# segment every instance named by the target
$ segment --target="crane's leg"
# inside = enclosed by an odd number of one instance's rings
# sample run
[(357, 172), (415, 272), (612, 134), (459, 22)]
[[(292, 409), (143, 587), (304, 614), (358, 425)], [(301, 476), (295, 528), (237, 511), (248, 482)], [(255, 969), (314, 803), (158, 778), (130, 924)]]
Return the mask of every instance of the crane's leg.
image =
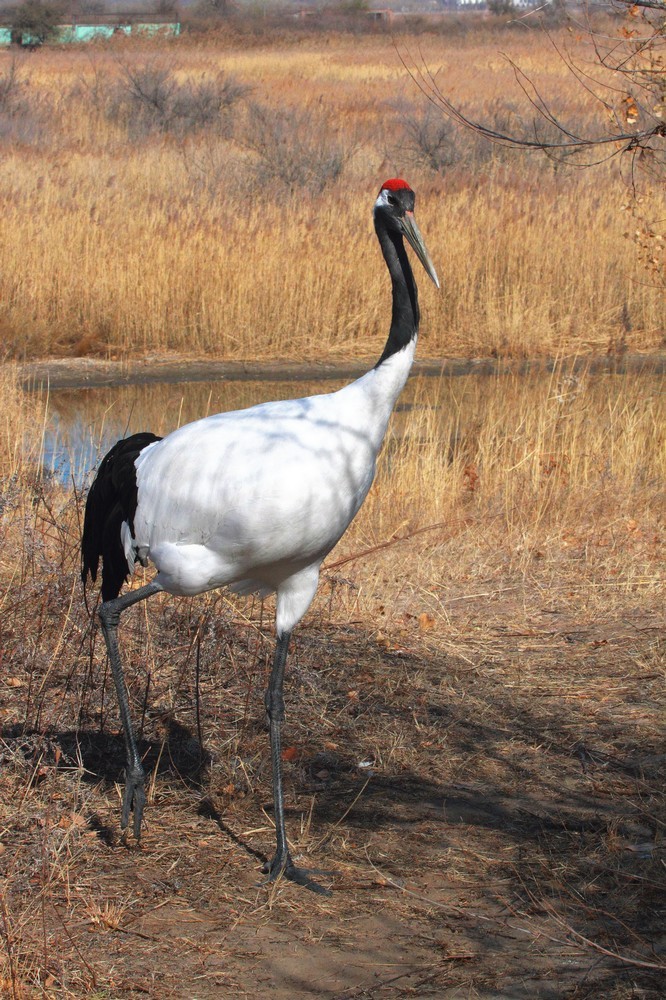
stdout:
[(145, 803), (145, 774), (138, 751), (131, 720), (128, 697), (120, 658), (117, 633), (120, 615), (127, 608), (164, 589), (159, 584), (153, 582), (145, 586), (103, 603), (98, 612), (110, 662), (117, 693), (127, 755), (127, 768), (121, 820), (121, 829), (127, 829), (130, 812), (134, 813), (133, 830), (136, 840), (140, 839), (142, 816)]
[(276, 852), (272, 860), (265, 868), (267, 875), (266, 882), (271, 882), (284, 877), (319, 894), (330, 895), (329, 891), (311, 879), (309, 875), (324, 874), (331, 874), (325, 871), (300, 869), (295, 866), (289, 853), (284, 814), (284, 803), (282, 781), (282, 743), (281, 736), (285, 713), (283, 694), (283, 681), (291, 632), (278, 633), (276, 649), (269, 684), (265, 697), (265, 704), (270, 726), (270, 734), (274, 807), (276, 834)]

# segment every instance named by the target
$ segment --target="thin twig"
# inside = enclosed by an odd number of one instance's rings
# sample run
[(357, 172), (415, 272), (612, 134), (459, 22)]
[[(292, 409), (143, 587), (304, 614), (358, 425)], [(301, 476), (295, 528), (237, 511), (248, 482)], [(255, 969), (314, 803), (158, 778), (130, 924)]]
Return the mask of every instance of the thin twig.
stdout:
[[(420, 527), (404, 535), (394, 534), (390, 539), (347, 556), (333, 562), (324, 565), (323, 571), (329, 571), (378, 551), (388, 548), (400, 542), (407, 541), (421, 534), (429, 531), (451, 527), (452, 525), (466, 527), (471, 523), (471, 519), (465, 518), (452, 521), (440, 522)], [(454, 537), (453, 530), (448, 537)]]
[(348, 815), (363, 794), (371, 779), (372, 778), (368, 777), (359, 791), (350, 804), (336, 822), (330, 826), (327, 832), (314, 846), (313, 850), (316, 850), (322, 846), (324, 842), (329, 840), (334, 830), (338, 828)]
[(666, 964), (648, 962), (644, 960), (625, 955), (604, 947), (577, 931), (559, 915), (552, 905), (546, 899), (539, 899), (525, 886), (527, 892), (534, 904), (544, 909), (556, 923), (578, 940), (587, 946), (607, 956), (623, 963), (642, 968), (666, 972)]

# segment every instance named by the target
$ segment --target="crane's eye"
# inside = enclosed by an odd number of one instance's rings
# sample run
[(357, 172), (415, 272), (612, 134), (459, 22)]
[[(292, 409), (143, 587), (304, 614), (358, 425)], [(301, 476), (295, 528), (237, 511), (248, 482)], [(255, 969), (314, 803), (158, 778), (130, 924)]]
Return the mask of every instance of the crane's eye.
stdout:
[(387, 200), (390, 205), (394, 207), (397, 206), (397, 198), (392, 193), (388, 193), (387, 196)]

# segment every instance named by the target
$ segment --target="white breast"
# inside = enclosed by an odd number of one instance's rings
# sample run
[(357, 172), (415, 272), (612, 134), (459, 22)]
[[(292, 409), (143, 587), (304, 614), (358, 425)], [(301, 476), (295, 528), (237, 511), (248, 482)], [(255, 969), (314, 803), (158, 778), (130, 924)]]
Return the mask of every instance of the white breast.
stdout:
[(222, 414), (185, 426), (142, 452), (137, 461), (138, 504), (135, 519), (135, 546), (158, 567), (160, 583), (174, 593), (193, 593), (251, 577), (271, 589), (298, 567), (321, 559), (336, 543), (360, 507), (374, 478), (376, 443), (355, 412), (345, 417), (333, 394), (283, 403), (273, 403), (229, 414)]
[(416, 341), (367, 374), (337, 392), (282, 402), (271, 402), (240, 411), (223, 413), (189, 424), (143, 450), (136, 461), (138, 501), (134, 522), (133, 552), (143, 561), (148, 557), (158, 569), (157, 582), (173, 594), (195, 594), (227, 584), (238, 584), (239, 589), (275, 590), (305, 567), (316, 567), (338, 541), (361, 506), (374, 478), (376, 459), (384, 437), (391, 411), (411, 367)]

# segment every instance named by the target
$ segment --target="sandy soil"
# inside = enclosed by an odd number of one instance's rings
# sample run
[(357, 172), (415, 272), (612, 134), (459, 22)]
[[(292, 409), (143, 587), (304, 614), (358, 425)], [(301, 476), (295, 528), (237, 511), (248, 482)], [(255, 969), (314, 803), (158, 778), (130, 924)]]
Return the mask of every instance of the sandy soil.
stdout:
[[(409, 616), (389, 638), (360, 626), (312, 622), (298, 631), (289, 668), (285, 759), (289, 832), (306, 865), (331, 871), (320, 879), (334, 894), (324, 898), (290, 884), (258, 885), (262, 861), (272, 852), (269, 760), (261, 703), (271, 643), (216, 599), (203, 616), (190, 602), (158, 601), (149, 617), (136, 612), (123, 629), (129, 681), (152, 781), (142, 846), (121, 839), (118, 826), (123, 747), (97, 633), (79, 636), (78, 655), (67, 654), (39, 685), (8, 642), (4, 682), (1, 799), (4, 942), (9, 948), (2, 996), (197, 999), (241, 996), (271, 1000), (434, 997), (530, 998), (655, 998), (664, 996), (665, 958), (663, 624), (630, 595), (621, 611), (596, 620), (564, 612), (544, 597), (529, 624), (516, 629), (516, 597), (451, 605), (451, 627), (465, 642), (422, 631)], [(26, 729), (8, 721), (26, 716), (39, 723)], [(153, 665), (147, 692), (145, 647)]]

